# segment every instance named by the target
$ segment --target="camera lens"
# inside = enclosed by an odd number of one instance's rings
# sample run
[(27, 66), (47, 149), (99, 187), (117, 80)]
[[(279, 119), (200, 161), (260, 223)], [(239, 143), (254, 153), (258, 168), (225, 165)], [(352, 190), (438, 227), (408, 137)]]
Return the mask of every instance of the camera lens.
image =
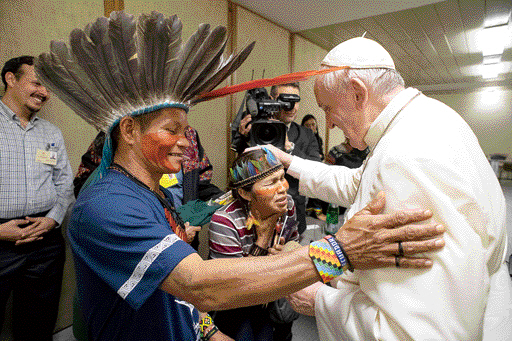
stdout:
[(252, 127), (250, 133), (250, 146), (269, 144), (276, 146), (278, 148), (284, 148), (284, 145), (286, 137), (286, 126), (284, 123), (277, 121), (261, 120), (252, 123)]
[(261, 144), (271, 144), (275, 141), (278, 136), (278, 131), (274, 125), (270, 124), (267, 124), (260, 126), (258, 130), (255, 135), (256, 135)]

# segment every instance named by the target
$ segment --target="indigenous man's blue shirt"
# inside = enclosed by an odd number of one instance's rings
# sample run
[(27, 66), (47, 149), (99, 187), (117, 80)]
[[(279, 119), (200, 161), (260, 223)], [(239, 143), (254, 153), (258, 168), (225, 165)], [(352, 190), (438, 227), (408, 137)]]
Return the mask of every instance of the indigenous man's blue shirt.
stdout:
[(198, 313), (192, 305), (158, 288), (162, 282), (180, 261), (196, 251), (173, 232), (166, 217), (163, 206), (151, 191), (137, 184), (126, 176), (111, 169), (105, 177), (81, 193), (73, 209), (69, 225), (69, 236), (75, 260), (79, 301), (87, 323), (89, 338), (96, 340), (198, 340)]

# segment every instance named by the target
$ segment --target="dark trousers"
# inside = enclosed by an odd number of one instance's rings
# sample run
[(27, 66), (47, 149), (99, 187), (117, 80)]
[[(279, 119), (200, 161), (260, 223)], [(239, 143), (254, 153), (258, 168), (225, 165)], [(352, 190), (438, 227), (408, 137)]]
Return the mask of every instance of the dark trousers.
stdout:
[[(54, 229), (43, 235), (43, 239), (15, 247), (14, 242), (0, 241), (0, 327), (4, 320), (6, 304), (11, 292), (13, 293), (13, 328), (14, 340), (28, 340), (32, 341), (51, 340), (57, 317), (62, 281), (65, 256), (65, 246), (63, 237), (60, 229)], [(8, 221), (3, 218), (0, 222)]]
[(281, 323), (273, 323), (274, 330), (273, 335), (273, 340), (276, 341), (291, 341), (292, 339), (292, 334), (293, 320), (292, 322), (280, 324)]
[(212, 316), (215, 324), (219, 329), (221, 331), (237, 341), (273, 341), (273, 326), (266, 307), (259, 305), (256, 306), (253, 306), (215, 312)]

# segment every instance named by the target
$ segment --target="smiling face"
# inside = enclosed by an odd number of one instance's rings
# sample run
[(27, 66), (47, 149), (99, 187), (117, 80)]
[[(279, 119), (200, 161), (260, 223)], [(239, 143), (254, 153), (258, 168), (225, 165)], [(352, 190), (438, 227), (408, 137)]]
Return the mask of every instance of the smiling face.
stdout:
[(151, 120), (147, 128), (139, 124), (140, 132), (140, 150), (145, 164), (152, 170), (162, 174), (179, 172), (184, 158), (183, 154), (185, 149), (190, 145), (184, 134), (185, 130), (188, 125), (185, 110), (174, 108), (166, 108), (158, 111)]
[(38, 80), (33, 65), (21, 64), (22, 73), (18, 80), (14, 74), (10, 72), (5, 75), (8, 86), (8, 90), (13, 100), (17, 110), (30, 115), (38, 112), (49, 97), (47, 90)]
[(239, 192), (247, 201), (248, 199), (251, 211), (259, 212), (259, 216), (266, 217), (273, 214), (286, 212), (287, 208), (287, 190), (289, 189), (289, 185), (285, 177), (285, 173), (282, 168), (266, 177), (254, 183), (254, 184), (250, 192), (246, 192), (240, 188), (241, 193)]

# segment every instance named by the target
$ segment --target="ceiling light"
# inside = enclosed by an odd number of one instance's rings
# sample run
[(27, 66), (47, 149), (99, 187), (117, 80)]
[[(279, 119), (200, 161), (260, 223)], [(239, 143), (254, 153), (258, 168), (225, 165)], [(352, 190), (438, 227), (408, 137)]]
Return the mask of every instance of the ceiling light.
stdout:
[(500, 62), (501, 60), (501, 55), (488, 55), (483, 57), (483, 64), (495, 64)]
[(509, 21), (510, 13), (508, 12), (504, 12), (500, 13), (496, 13), (488, 14), (487, 17), (484, 22), (484, 27), (491, 27), (495, 26), (506, 25)]
[(495, 55), (500, 55), (503, 53), (504, 47), (508, 37), (509, 33), (507, 25), (502, 25), (500, 26), (489, 27), (483, 29), (480, 35), (480, 41), (482, 48), (482, 52), (484, 56)]
[(494, 105), (500, 102), (502, 95), (502, 91), (495, 87), (490, 87), (492, 88), (487, 88), (482, 91), (480, 97), (480, 103), (487, 106), (492, 104)]

